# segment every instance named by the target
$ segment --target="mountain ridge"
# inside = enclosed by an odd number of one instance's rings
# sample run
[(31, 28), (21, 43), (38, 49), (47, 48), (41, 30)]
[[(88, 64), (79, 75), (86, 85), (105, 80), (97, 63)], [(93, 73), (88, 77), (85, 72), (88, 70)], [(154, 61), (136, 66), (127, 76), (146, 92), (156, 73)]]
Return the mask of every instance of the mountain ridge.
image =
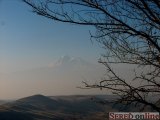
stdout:
[[(117, 97), (110, 95), (80, 95), (60, 96), (46, 96), (38, 94), (22, 98), (15, 101), (0, 105), (0, 120), (102, 120), (107, 119), (108, 112), (115, 111), (113, 112), (120, 111), (125, 111), (129, 112), (130, 111), (134, 112), (138, 112), (139, 108), (133, 104), (130, 105), (125, 107), (121, 104), (123, 103), (114, 104), (113, 101)], [(150, 107), (146, 107), (145, 111), (153, 111)], [(123, 107), (126, 109), (121, 109)]]
[[(57, 100), (53, 99), (50, 97), (42, 95), (31, 95), (33, 96), (25, 97), (23, 98), (7, 104), (1, 105), (0, 106), (0, 120), (44, 120), (70, 120), (74, 119), (79, 120), (83, 118), (89, 117), (92, 114), (96, 114), (103, 113), (105, 109), (104, 110), (103, 106), (98, 104), (93, 101), (91, 101), (90, 97), (84, 96), (80, 96), (72, 101), (68, 101), (64, 99), (59, 99), (57, 96)], [(79, 99), (80, 97), (84, 97), (86, 99)], [(22, 118), (23, 116), (28, 119), (24, 119)], [(78, 96), (75, 96), (73, 97), (77, 97)]]

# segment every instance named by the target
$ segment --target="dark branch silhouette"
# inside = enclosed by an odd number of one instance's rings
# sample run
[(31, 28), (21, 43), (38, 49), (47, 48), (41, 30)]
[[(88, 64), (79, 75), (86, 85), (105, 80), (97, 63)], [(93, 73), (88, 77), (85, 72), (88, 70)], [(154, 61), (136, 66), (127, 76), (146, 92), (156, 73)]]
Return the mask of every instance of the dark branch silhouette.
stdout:
[[(33, 12), (50, 19), (62, 22), (74, 24), (87, 26), (87, 25), (95, 27), (97, 31), (94, 35), (91, 35), (91, 38), (95, 39), (102, 44), (106, 52), (99, 61), (102, 64), (106, 67), (107, 71), (107, 76), (97, 84), (91, 85), (84, 82), (87, 88), (94, 88), (107, 89), (112, 90), (112, 92), (121, 97), (117, 101), (122, 103), (129, 104), (134, 103), (152, 107), (155, 110), (160, 112), (160, 51), (160, 0), (43, 0), (39, 1), (35, 0), (22, 0), (26, 3), (33, 8)], [(133, 73), (135, 78), (131, 78), (132, 83), (138, 83), (138, 85), (130, 84), (129, 80), (126, 79), (119, 75), (113, 70), (112, 65), (114, 64), (131, 65), (136, 66)], [(159, 98), (153, 102), (147, 99), (148, 96), (156, 96)]]

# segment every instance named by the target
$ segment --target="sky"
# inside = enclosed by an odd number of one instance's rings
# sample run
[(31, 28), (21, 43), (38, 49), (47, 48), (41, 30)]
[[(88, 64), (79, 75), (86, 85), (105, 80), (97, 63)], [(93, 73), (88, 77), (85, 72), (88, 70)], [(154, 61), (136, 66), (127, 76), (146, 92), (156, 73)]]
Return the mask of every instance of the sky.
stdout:
[(25, 69), (29, 69), (26, 67), (36, 67), (44, 65), (49, 62), (58, 58), (64, 55), (68, 55), (82, 57), (86, 59), (96, 61), (100, 55), (100, 47), (96, 43), (92, 44), (90, 40), (89, 30), (94, 31), (92, 27), (85, 27), (67, 24), (64, 24), (50, 20), (32, 13), (31, 8), (24, 3), (19, 0), (2, 0), (0, 8), (0, 21), (1, 25), (0, 28), (0, 43), (1, 66), (1, 71), (15, 71), (22, 68)]
[[(83, 61), (89, 61), (89, 63), (97, 64), (97, 62), (100, 57), (100, 55), (103, 51), (100, 45), (96, 42), (91, 43), (90, 38), (89, 31), (94, 32), (94, 28), (68, 24), (66, 24), (50, 20), (41, 16), (34, 14), (31, 10), (31, 8), (20, 0), (1, 0), (0, 3), (0, 85), (0, 99), (10, 99), (23, 97), (29, 95), (35, 94), (56, 95), (83, 94), (93, 94), (96, 92), (93, 90), (88, 90), (87, 92), (83, 90), (77, 90), (76, 86), (80, 84), (84, 77), (91, 79), (93, 74), (97, 77), (101, 75), (92, 69), (95, 69), (93, 68), (90, 69), (89, 75), (82, 75), (78, 78), (80, 72), (87, 69), (82, 67), (78, 74), (73, 75), (73, 71), (71, 67), (67, 67), (69, 73), (63, 71), (63, 67), (57, 67), (53, 69), (54, 64), (61, 59), (65, 59), (64, 55), (69, 58), (68, 62), (74, 62), (73, 65), (78, 61), (80, 65), (86, 62)], [(56, 69), (62, 73), (58, 76), (47, 73), (50, 71), (55, 72)], [(100, 70), (99, 66), (97, 69)], [(51, 66), (52, 68), (48, 68)]]

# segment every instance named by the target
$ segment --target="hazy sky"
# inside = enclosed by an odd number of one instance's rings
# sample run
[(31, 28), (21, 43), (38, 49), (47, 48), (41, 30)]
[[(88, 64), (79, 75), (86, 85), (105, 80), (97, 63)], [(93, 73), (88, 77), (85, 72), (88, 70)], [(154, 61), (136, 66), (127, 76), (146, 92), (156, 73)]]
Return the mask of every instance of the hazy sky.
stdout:
[[(72, 81), (78, 77), (74, 76), (70, 82), (65, 80), (58, 83), (60, 87), (55, 83), (61, 78), (57, 78), (57, 76), (53, 79), (53, 75), (45, 77), (37, 77), (35, 71), (40, 71), (39, 70), (53, 64), (62, 56), (68, 55), (68, 56), (81, 58), (92, 63), (96, 63), (102, 52), (101, 47), (95, 42), (92, 44), (90, 40), (89, 31), (90, 29), (94, 34), (94, 28), (88, 27), (84, 27), (56, 22), (37, 15), (31, 12), (31, 8), (24, 3), (19, 0), (1, 0), (0, 3), (0, 76), (0, 99), (7, 99), (26, 96), (31, 94), (42, 93), (49, 95), (53, 94), (75, 94), (79, 93), (83, 94), (83, 91), (79, 92), (73, 92), (77, 84)], [(65, 79), (71, 79), (66, 74)], [(78, 83), (84, 79), (78, 78), (79, 79)], [(31, 76), (31, 70), (35, 70)], [(43, 70), (38, 74), (43, 74)], [(68, 87), (71, 89), (67, 91)], [(63, 76), (63, 74), (59, 75), (59, 76)], [(60, 79), (64, 79), (64, 76)], [(34, 82), (38, 79), (39, 81)], [(67, 87), (66, 83), (69, 84)], [(58, 93), (57, 91), (61, 89)], [(89, 93), (94, 93), (93, 91)], [(89, 75), (92, 76), (92, 74)]]
[(24, 3), (19, 0), (1, 0), (0, 7), (0, 55), (1, 59), (0, 64), (1, 72), (14, 71), (21, 69), (25, 69), (44, 66), (50, 62), (54, 61), (54, 60), (59, 58), (60, 56), (67, 55), (81, 57), (90, 60), (96, 61), (100, 55), (100, 51), (101, 49), (96, 43), (92, 44), (90, 40), (89, 31), (94, 28), (77, 26), (68, 24), (64, 24), (50, 20), (32, 13), (30, 8)]

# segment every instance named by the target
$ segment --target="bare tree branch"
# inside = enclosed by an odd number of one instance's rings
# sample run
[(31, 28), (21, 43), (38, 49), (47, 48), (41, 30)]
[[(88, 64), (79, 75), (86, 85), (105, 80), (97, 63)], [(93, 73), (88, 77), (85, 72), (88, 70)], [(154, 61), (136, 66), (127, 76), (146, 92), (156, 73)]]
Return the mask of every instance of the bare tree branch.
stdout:
[[(160, 2), (157, 0), (38, 0), (22, 0), (27, 4), (32, 7), (33, 11), (39, 15), (46, 17), (50, 19), (62, 22), (74, 24), (87, 26), (88, 25), (95, 27), (97, 31), (94, 35), (91, 35), (91, 38), (101, 43), (106, 52), (98, 62), (102, 64), (106, 67), (107, 73), (106, 79), (100, 80), (99, 84), (93, 84), (93, 85), (83, 82), (86, 88), (98, 88), (103, 89), (103, 88), (111, 90), (112, 92), (121, 97), (116, 101), (123, 103), (127, 105), (134, 103), (152, 107), (155, 110), (160, 112)], [(118, 75), (112, 67), (113, 64), (131, 65), (135, 66), (133, 74), (135, 76), (128, 83), (128, 80), (122, 76)], [(146, 98), (152, 95), (157, 95), (159, 99), (153, 102), (150, 101)], [(138, 83), (137, 87), (132, 83)]]

